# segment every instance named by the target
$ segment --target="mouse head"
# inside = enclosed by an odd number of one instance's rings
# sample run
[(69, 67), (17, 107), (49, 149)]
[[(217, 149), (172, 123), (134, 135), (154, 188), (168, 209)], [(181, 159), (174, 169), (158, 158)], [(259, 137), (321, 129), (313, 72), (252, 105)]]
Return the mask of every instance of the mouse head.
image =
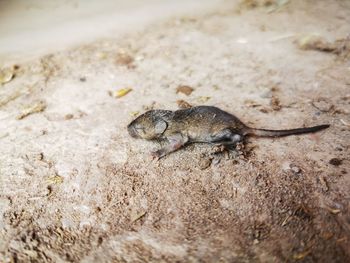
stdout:
[(172, 113), (171, 111), (161, 110), (150, 110), (143, 114), (138, 117), (129, 124), (127, 128), (130, 135), (135, 138), (140, 138), (144, 139), (149, 140), (160, 138), (168, 126), (167, 122), (165, 120), (167, 116)]

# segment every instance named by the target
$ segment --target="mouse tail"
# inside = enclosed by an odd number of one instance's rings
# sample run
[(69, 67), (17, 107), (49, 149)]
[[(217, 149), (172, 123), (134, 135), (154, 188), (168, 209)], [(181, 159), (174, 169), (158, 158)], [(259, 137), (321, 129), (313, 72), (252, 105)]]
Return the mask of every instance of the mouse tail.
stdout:
[(248, 135), (260, 137), (279, 137), (293, 135), (309, 133), (311, 133), (316, 132), (327, 128), (331, 125), (326, 124), (325, 125), (321, 125), (310, 127), (293, 129), (283, 130), (272, 130), (262, 129), (248, 128), (246, 135)]

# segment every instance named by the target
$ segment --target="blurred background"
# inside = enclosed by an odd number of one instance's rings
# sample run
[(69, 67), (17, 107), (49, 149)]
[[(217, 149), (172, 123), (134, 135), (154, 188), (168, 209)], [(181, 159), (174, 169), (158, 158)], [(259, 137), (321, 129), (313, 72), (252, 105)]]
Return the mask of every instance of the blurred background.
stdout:
[(18, 59), (19, 57), (44, 53), (62, 48), (67, 46), (81, 43), (85, 41), (91, 41), (101, 37), (110, 37), (114, 34), (118, 34), (131, 29), (141, 29), (151, 22), (169, 16), (173, 16), (180, 13), (184, 14), (214, 6), (220, 0), (204, 0), (200, 1), (190, 0), (180, 0), (176, 1), (166, 0), (132, 0), (128, 1), (116, 0), (103, 0), (99, 1), (89, 0), (70, 0), (56, 1), (34, 0), (0, 0), (0, 58), (5, 56)]

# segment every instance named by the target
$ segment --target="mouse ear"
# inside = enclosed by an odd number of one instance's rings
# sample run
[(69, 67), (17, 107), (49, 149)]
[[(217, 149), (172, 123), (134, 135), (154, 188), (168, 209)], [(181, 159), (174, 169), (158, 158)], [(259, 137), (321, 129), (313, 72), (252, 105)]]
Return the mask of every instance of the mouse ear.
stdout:
[(161, 134), (165, 131), (167, 127), (167, 123), (163, 120), (160, 119), (159, 121), (158, 119), (155, 125), (155, 130), (156, 134)]

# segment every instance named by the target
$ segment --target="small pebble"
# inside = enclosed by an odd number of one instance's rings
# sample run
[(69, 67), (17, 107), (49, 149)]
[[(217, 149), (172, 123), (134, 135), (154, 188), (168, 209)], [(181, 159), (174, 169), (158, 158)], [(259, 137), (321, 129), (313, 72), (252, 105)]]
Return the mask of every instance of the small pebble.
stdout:
[(205, 158), (201, 158), (199, 162), (199, 167), (201, 170), (205, 170), (206, 169), (211, 165), (212, 161), (213, 160), (207, 157), (203, 157)]
[(291, 169), (293, 173), (298, 174), (301, 172), (301, 169), (298, 167), (292, 164), (290, 165), (290, 169)]

